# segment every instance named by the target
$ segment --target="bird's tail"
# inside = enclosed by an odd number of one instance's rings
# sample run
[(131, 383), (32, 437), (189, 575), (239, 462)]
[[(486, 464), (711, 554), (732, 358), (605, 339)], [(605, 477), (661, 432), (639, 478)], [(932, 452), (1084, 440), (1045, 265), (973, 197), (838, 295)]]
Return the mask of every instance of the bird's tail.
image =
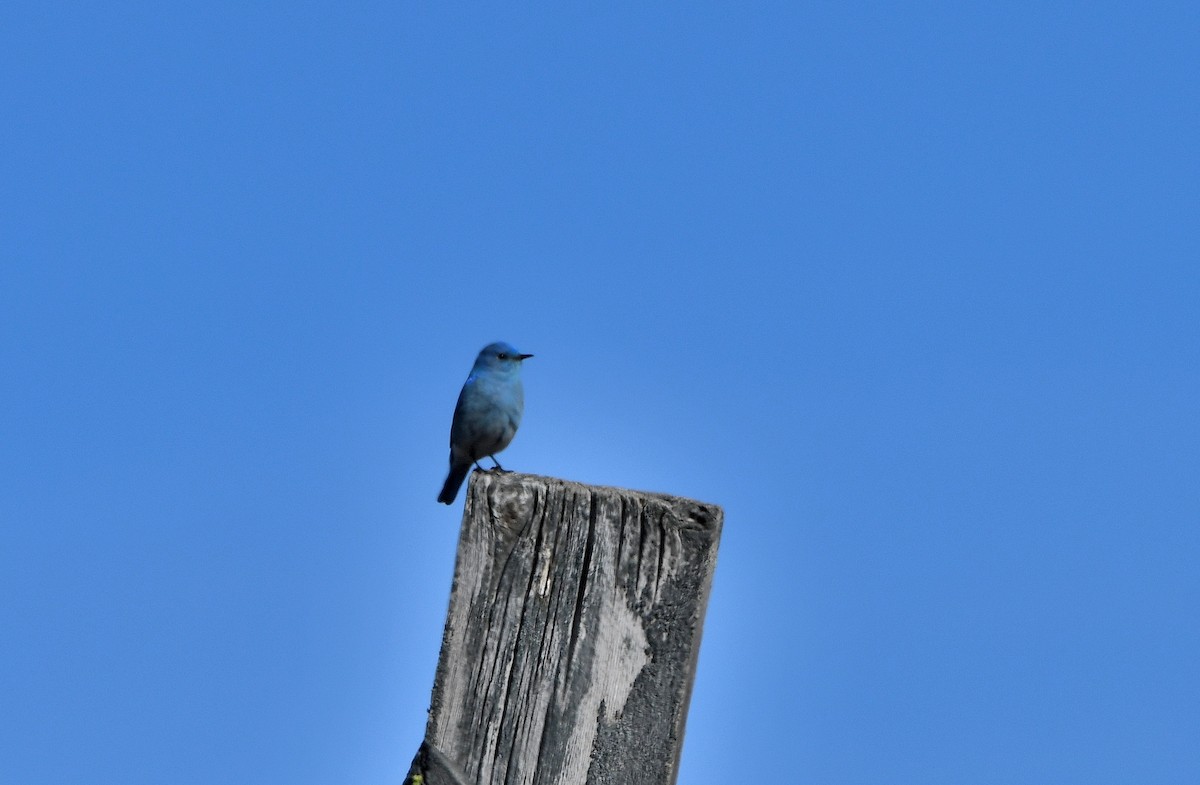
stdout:
[(458, 491), (471, 468), (472, 464), (469, 462), (464, 464), (451, 464), (449, 473), (447, 477), (442, 490), (438, 497), (438, 502), (449, 505), (455, 501)]

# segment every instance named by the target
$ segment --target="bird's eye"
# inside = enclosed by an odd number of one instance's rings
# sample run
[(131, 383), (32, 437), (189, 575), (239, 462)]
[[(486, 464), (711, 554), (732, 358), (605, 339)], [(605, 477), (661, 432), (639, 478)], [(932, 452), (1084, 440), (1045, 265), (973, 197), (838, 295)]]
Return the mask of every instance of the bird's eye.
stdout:
[(507, 353), (502, 352), (498, 354), (498, 358), (502, 360), (504, 360), (508, 358), (508, 357)]

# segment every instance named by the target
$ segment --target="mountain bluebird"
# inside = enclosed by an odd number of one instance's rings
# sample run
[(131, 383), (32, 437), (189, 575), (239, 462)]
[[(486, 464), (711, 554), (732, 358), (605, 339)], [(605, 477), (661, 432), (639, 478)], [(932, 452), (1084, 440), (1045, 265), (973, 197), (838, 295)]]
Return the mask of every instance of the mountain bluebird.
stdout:
[(450, 438), (450, 470), (437, 501), (449, 505), (455, 500), (458, 490), (473, 465), (484, 457), (490, 457), (499, 466), (494, 455), (507, 447), (513, 438), (522, 418), (524, 402), (520, 371), (522, 362), (533, 355), (520, 353), (508, 343), (498, 342), (486, 346), (479, 354), (459, 396), (453, 417)]

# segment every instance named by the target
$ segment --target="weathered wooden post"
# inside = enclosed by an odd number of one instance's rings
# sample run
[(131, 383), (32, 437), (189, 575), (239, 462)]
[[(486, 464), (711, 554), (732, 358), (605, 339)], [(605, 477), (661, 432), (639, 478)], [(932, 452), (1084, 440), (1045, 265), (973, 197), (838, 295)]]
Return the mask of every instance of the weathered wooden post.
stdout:
[(426, 785), (670, 785), (675, 781), (708, 593), (711, 584), (723, 514), (721, 508), (675, 497), (582, 485), (540, 476), (475, 472), (470, 480), (448, 613), (425, 738), (406, 782)]

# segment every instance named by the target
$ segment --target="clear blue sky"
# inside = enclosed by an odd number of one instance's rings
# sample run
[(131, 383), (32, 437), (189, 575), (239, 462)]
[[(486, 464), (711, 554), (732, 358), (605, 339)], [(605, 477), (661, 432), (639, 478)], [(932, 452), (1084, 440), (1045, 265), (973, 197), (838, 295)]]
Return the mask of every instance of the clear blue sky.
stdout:
[(0, 782), (24, 785), (371, 785), (399, 782), (421, 737), (446, 606), (461, 508), (437, 505), (454, 399), (477, 350), (500, 338), (536, 355), (526, 366), (527, 417), (504, 463), (522, 471), (689, 496), (725, 506), (726, 523), (688, 726), (680, 783), (1159, 784), (1200, 782), (1200, 12), (1192, 3), (769, 3), (510, 7), (442, 4), (8, 3), (0, 15)]

